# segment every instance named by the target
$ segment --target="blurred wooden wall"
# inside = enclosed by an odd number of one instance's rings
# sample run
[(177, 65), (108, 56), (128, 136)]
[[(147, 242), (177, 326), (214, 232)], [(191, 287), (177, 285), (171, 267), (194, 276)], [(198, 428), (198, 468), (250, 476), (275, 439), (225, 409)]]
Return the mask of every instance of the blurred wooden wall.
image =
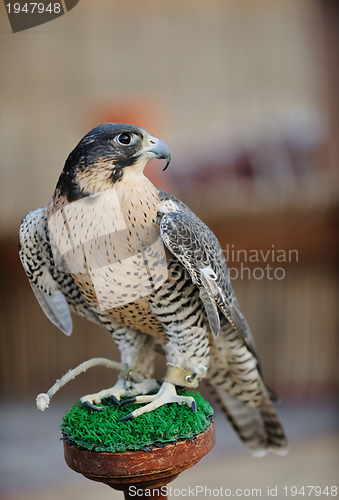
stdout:
[[(250, 128), (268, 116), (273, 117), (296, 107), (304, 107), (318, 110), (322, 106), (321, 81), (318, 64), (321, 50), (316, 3), (312, 0), (209, 0), (154, 0), (104, 1), (82, 0), (72, 11), (49, 24), (24, 32), (6, 36), (6, 42), (0, 45), (1, 77), (0, 110), (0, 184), (5, 187), (0, 198), (0, 231), (4, 234), (15, 233), (22, 218), (29, 210), (48, 203), (67, 156), (84, 134), (104, 120), (130, 121), (142, 126), (166, 142), (173, 136), (196, 130), (210, 123), (226, 122), (232, 124), (245, 123)], [(4, 6), (0, 3), (0, 32), (10, 29)]]

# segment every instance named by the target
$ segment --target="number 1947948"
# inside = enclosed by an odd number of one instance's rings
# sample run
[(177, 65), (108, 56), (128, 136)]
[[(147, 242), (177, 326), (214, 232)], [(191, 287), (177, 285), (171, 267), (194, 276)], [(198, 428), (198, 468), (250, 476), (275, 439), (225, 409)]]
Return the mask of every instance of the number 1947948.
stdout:
[(286, 486), (283, 488), (285, 492), (285, 496), (309, 496), (307, 497), (314, 496), (323, 496), (321, 495), (330, 496), (337, 496), (337, 486), (330, 486), (332, 487), (326, 486), (324, 489), (320, 486), (304, 486), (300, 488), (294, 486), (288, 487)]
[(13, 13), (17, 14), (21, 12), (27, 13), (39, 13), (41, 14), (46, 12), (51, 14), (53, 13), (57, 14), (61, 12), (61, 3), (57, 2), (46, 5), (43, 3), (26, 3), (22, 6), (17, 2), (15, 3), (10, 3), (6, 4), (7, 10), (8, 10), (8, 14)]

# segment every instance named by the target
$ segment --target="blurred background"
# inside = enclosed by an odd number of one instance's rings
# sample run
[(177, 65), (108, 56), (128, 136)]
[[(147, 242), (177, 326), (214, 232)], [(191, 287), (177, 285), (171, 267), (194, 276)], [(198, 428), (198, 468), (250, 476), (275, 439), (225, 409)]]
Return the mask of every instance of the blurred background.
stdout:
[[(82, 0), (71, 12), (49, 23), (14, 35), (11, 31), (4, 4), (0, 4), (0, 267), (0, 400), (0, 495), (5, 500), (40, 498), (123, 498), (121, 494), (77, 476), (64, 465), (58, 427), (65, 409), (83, 394), (113, 385), (116, 375), (98, 367), (78, 378), (54, 397), (50, 409), (43, 414), (35, 410), (35, 395), (46, 390), (69, 369), (96, 355), (119, 360), (119, 354), (108, 332), (76, 317), (72, 338), (67, 338), (48, 321), (37, 303), (18, 258), (18, 229), (24, 214), (49, 202), (68, 154), (89, 129), (105, 121), (137, 124), (169, 144), (173, 158), (170, 168), (163, 174), (158, 162), (150, 162), (145, 172), (155, 184), (180, 198), (213, 229), (225, 251), (238, 300), (253, 332), (261, 357), (266, 381), (280, 393), (284, 402), (277, 408), (292, 443), (289, 456), (253, 460), (233, 435), (233, 431), (217, 412), (217, 445), (208, 457), (173, 483), (176, 488), (199, 484), (217, 488), (262, 488), (262, 496), (267, 496), (267, 487), (279, 486), (278, 498), (286, 498), (284, 486), (316, 484), (322, 487), (338, 485), (338, 334), (339, 312), (338, 303), (339, 54), (339, 6), (335, 0), (164, 0), (94, 1)], [(157, 358), (157, 376), (162, 377), (164, 358)]]

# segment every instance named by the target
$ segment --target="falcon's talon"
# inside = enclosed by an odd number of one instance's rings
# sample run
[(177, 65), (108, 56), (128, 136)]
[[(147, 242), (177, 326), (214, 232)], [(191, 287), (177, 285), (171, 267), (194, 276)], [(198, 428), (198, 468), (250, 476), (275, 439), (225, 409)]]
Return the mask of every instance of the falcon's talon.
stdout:
[(136, 401), (136, 397), (132, 397), (130, 398), (129, 398), (120, 403), (120, 407), (122, 407), (130, 403), (135, 403)]
[(116, 404), (120, 407), (122, 404), (117, 398), (116, 396), (112, 395), (110, 395), (110, 399)]
[(197, 406), (195, 401), (193, 401), (191, 405), (191, 407), (194, 413), (195, 412), (197, 411)]
[(94, 410), (99, 411), (103, 410), (105, 408), (102, 406), (97, 406), (93, 404), (89, 401), (85, 400), (87, 401), (83, 401), (83, 404), (88, 407)]
[(133, 412), (125, 416), (120, 419), (119, 418), (119, 422), (121, 422), (133, 419), (134, 417)]

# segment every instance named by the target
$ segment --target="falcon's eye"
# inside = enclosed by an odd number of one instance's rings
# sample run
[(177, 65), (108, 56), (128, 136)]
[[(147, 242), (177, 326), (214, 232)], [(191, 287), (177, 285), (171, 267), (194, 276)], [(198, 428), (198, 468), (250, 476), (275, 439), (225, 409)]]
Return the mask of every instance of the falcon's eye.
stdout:
[(133, 139), (132, 134), (125, 132), (126, 133), (121, 133), (121, 134), (117, 136), (117, 142), (122, 145), (130, 145), (133, 141)]

